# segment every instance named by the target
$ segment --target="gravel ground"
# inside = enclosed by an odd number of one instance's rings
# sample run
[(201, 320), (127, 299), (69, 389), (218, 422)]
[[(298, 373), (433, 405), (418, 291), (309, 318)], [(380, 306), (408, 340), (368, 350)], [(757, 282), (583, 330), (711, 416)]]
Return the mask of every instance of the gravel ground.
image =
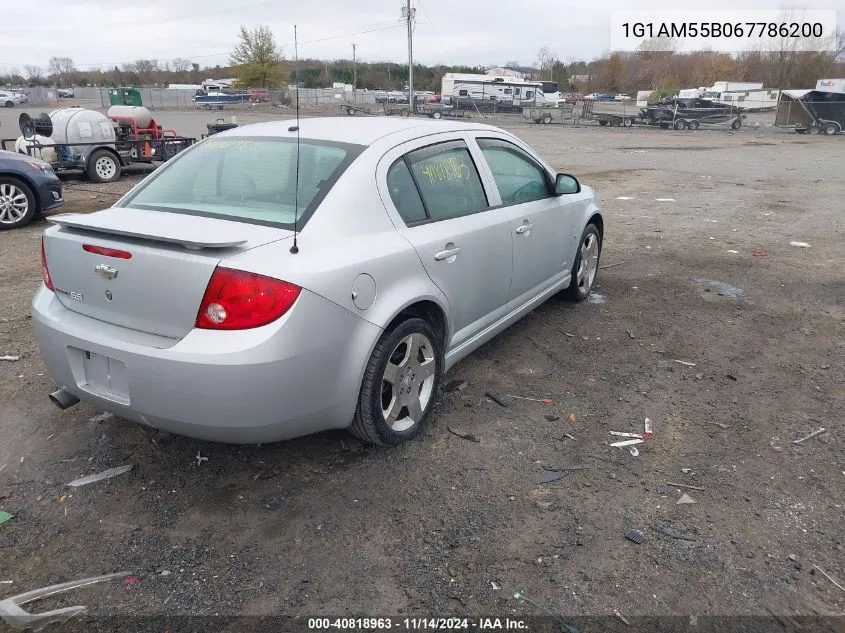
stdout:
[[(845, 611), (845, 572), (842, 495), (845, 473), (841, 423), (845, 398), (843, 279), (843, 138), (799, 137), (768, 128), (687, 132), (516, 125), (501, 119), (557, 166), (599, 189), (607, 226), (599, 283), (590, 301), (575, 307), (553, 299), (455, 367), (445, 379), (467, 381), (465, 390), (440, 394), (429, 428), (418, 440), (393, 450), (365, 447), (342, 431), (257, 448), (211, 444), (150, 431), (81, 405), (60, 413), (45, 397), (54, 387), (39, 358), (29, 322), (29, 301), (40, 280), (38, 248), (45, 221), (0, 235), (0, 354), (20, 355), (17, 362), (0, 361), (0, 509), (16, 515), (0, 527), (0, 581), (0, 597), (52, 583), (125, 569), (139, 581), (105, 584), (72, 593), (54, 604), (87, 604), (96, 615), (532, 615), (542, 609), (512, 598), (515, 590), (565, 617), (623, 614), (626, 618), (661, 615), (833, 615)], [(66, 211), (100, 209), (144, 175), (139, 173), (107, 187), (68, 179)], [(612, 431), (642, 431), (647, 416), (655, 430), (636, 455), (609, 446)], [(111, 480), (70, 491), (65, 482), (126, 463), (134, 469)], [(554, 406), (513, 399), (505, 409), (483, 397), (488, 390), (555, 400)], [(557, 482), (534, 483), (543, 471), (573, 465)], [(168, 126), (187, 121), (188, 113), (164, 113)], [(633, 528), (645, 534), (642, 545), (623, 538)], [(821, 427), (828, 431), (800, 444), (792, 442)], [(450, 433), (449, 427), (474, 434), (477, 444)], [(683, 492), (696, 502), (678, 505)]]

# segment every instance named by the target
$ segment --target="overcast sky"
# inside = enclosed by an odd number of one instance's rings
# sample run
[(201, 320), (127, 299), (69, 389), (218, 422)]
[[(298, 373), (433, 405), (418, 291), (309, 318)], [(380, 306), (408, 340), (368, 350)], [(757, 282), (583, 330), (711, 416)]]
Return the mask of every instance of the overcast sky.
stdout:
[[(401, 0), (136, 0), (129, 2), (118, 0), (0, 0), (0, 72), (21, 71), (26, 64), (46, 65), (50, 56), (71, 56), (79, 69), (110, 67), (142, 58), (164, 60), (180, 57), (205, 65), (226, 64), (241, 25), (269, 24), (288, 58), (293, 56), (293, 24), (298, 24), (300, 56), (326, 59), (351, 58), (351, 44), (355, 41), (359, 60), (407, 62), (407, 38), (399, 17)], [(414, 0), (418, 20), (414, 37), (414, 59), (421, 63), (449, 63), (475, 65), (503, 65), (511, 59), (527, 65), (535, 61), (539, 47), (547, 46), (562, 60), (594, 58), (610, 48), (610, 16), (613, 9), (629, 8), (656, 9), (678, 7), (677, 2), (649, 1), (634, 3), (603, 0)], [(737, 0), (709, 2), (706, 8), (769, 9), (798, 5), (812, 9), (837, 9), (838, 24), (845, 27), (845, 0), (804, 0), (788, 6), (781, 0)]]

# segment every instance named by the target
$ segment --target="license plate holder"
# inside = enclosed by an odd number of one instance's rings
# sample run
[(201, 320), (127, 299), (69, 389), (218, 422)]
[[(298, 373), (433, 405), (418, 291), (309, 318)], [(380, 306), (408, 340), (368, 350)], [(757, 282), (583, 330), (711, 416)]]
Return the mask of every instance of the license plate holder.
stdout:
[(79, 382), (79, 387), (95, 395), (127, 405), (129, 404), (129, 393), (127, 371), (124, 363), (116, 359), (89, 351), (76, 348), (69, 348), (69, 351), (82, 369), (82, 378)]

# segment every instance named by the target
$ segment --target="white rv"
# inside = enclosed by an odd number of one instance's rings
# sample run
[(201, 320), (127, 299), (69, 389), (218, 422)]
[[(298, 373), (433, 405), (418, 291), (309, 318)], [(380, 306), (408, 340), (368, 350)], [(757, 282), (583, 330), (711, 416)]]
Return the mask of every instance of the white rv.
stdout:
[(548, 84), (548, 88), (558, 88), (555, 82), (537, 82), (523, 79), (518, 77), (455, 73), (446, 73), (442, 79), (441, 90), (442, 97), (451, 97), (458, 108), (474, 109), (493, 108), (500, 110), (520, 110), (525, 106), (542, 106), (548, 104), (558, 105), (562, 98), (559, 92), (548, 94), (544, 92), (544, 83)]

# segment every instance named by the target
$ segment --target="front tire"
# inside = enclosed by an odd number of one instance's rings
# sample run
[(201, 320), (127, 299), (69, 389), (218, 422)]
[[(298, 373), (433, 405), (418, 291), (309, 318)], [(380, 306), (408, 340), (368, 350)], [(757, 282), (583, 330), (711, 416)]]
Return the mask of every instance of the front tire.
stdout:
[(823, 134), (831, 136), (836, 135), (839, 131), (839, 126), (835, 123), (826, 123), (822, 129)]
[(366, 367), (355, 415), (350, 431), (363, 440), (377, 445), (396, 446), (416, 436), (425, 425), (441, 380), (444, 362), (441, 341), (427, 321), (414, 317), (406, 320), (384, 334), (377, 344)]
[(585, 227), (573, 265), (569, 287), (564, 291), (565, 297), (573, 302), (581, 302), (589, 296), (595, 281), (597, 274), (602, 244), (601, 234), (595, 224), (591, 223)]
[(14, 178), (8, 177), (0, 177), (0, 230), (5, 230), (22, 227), (30, 223), (34, 218), (36, 211), (36, 201), (32, 190), (24, 183)]

